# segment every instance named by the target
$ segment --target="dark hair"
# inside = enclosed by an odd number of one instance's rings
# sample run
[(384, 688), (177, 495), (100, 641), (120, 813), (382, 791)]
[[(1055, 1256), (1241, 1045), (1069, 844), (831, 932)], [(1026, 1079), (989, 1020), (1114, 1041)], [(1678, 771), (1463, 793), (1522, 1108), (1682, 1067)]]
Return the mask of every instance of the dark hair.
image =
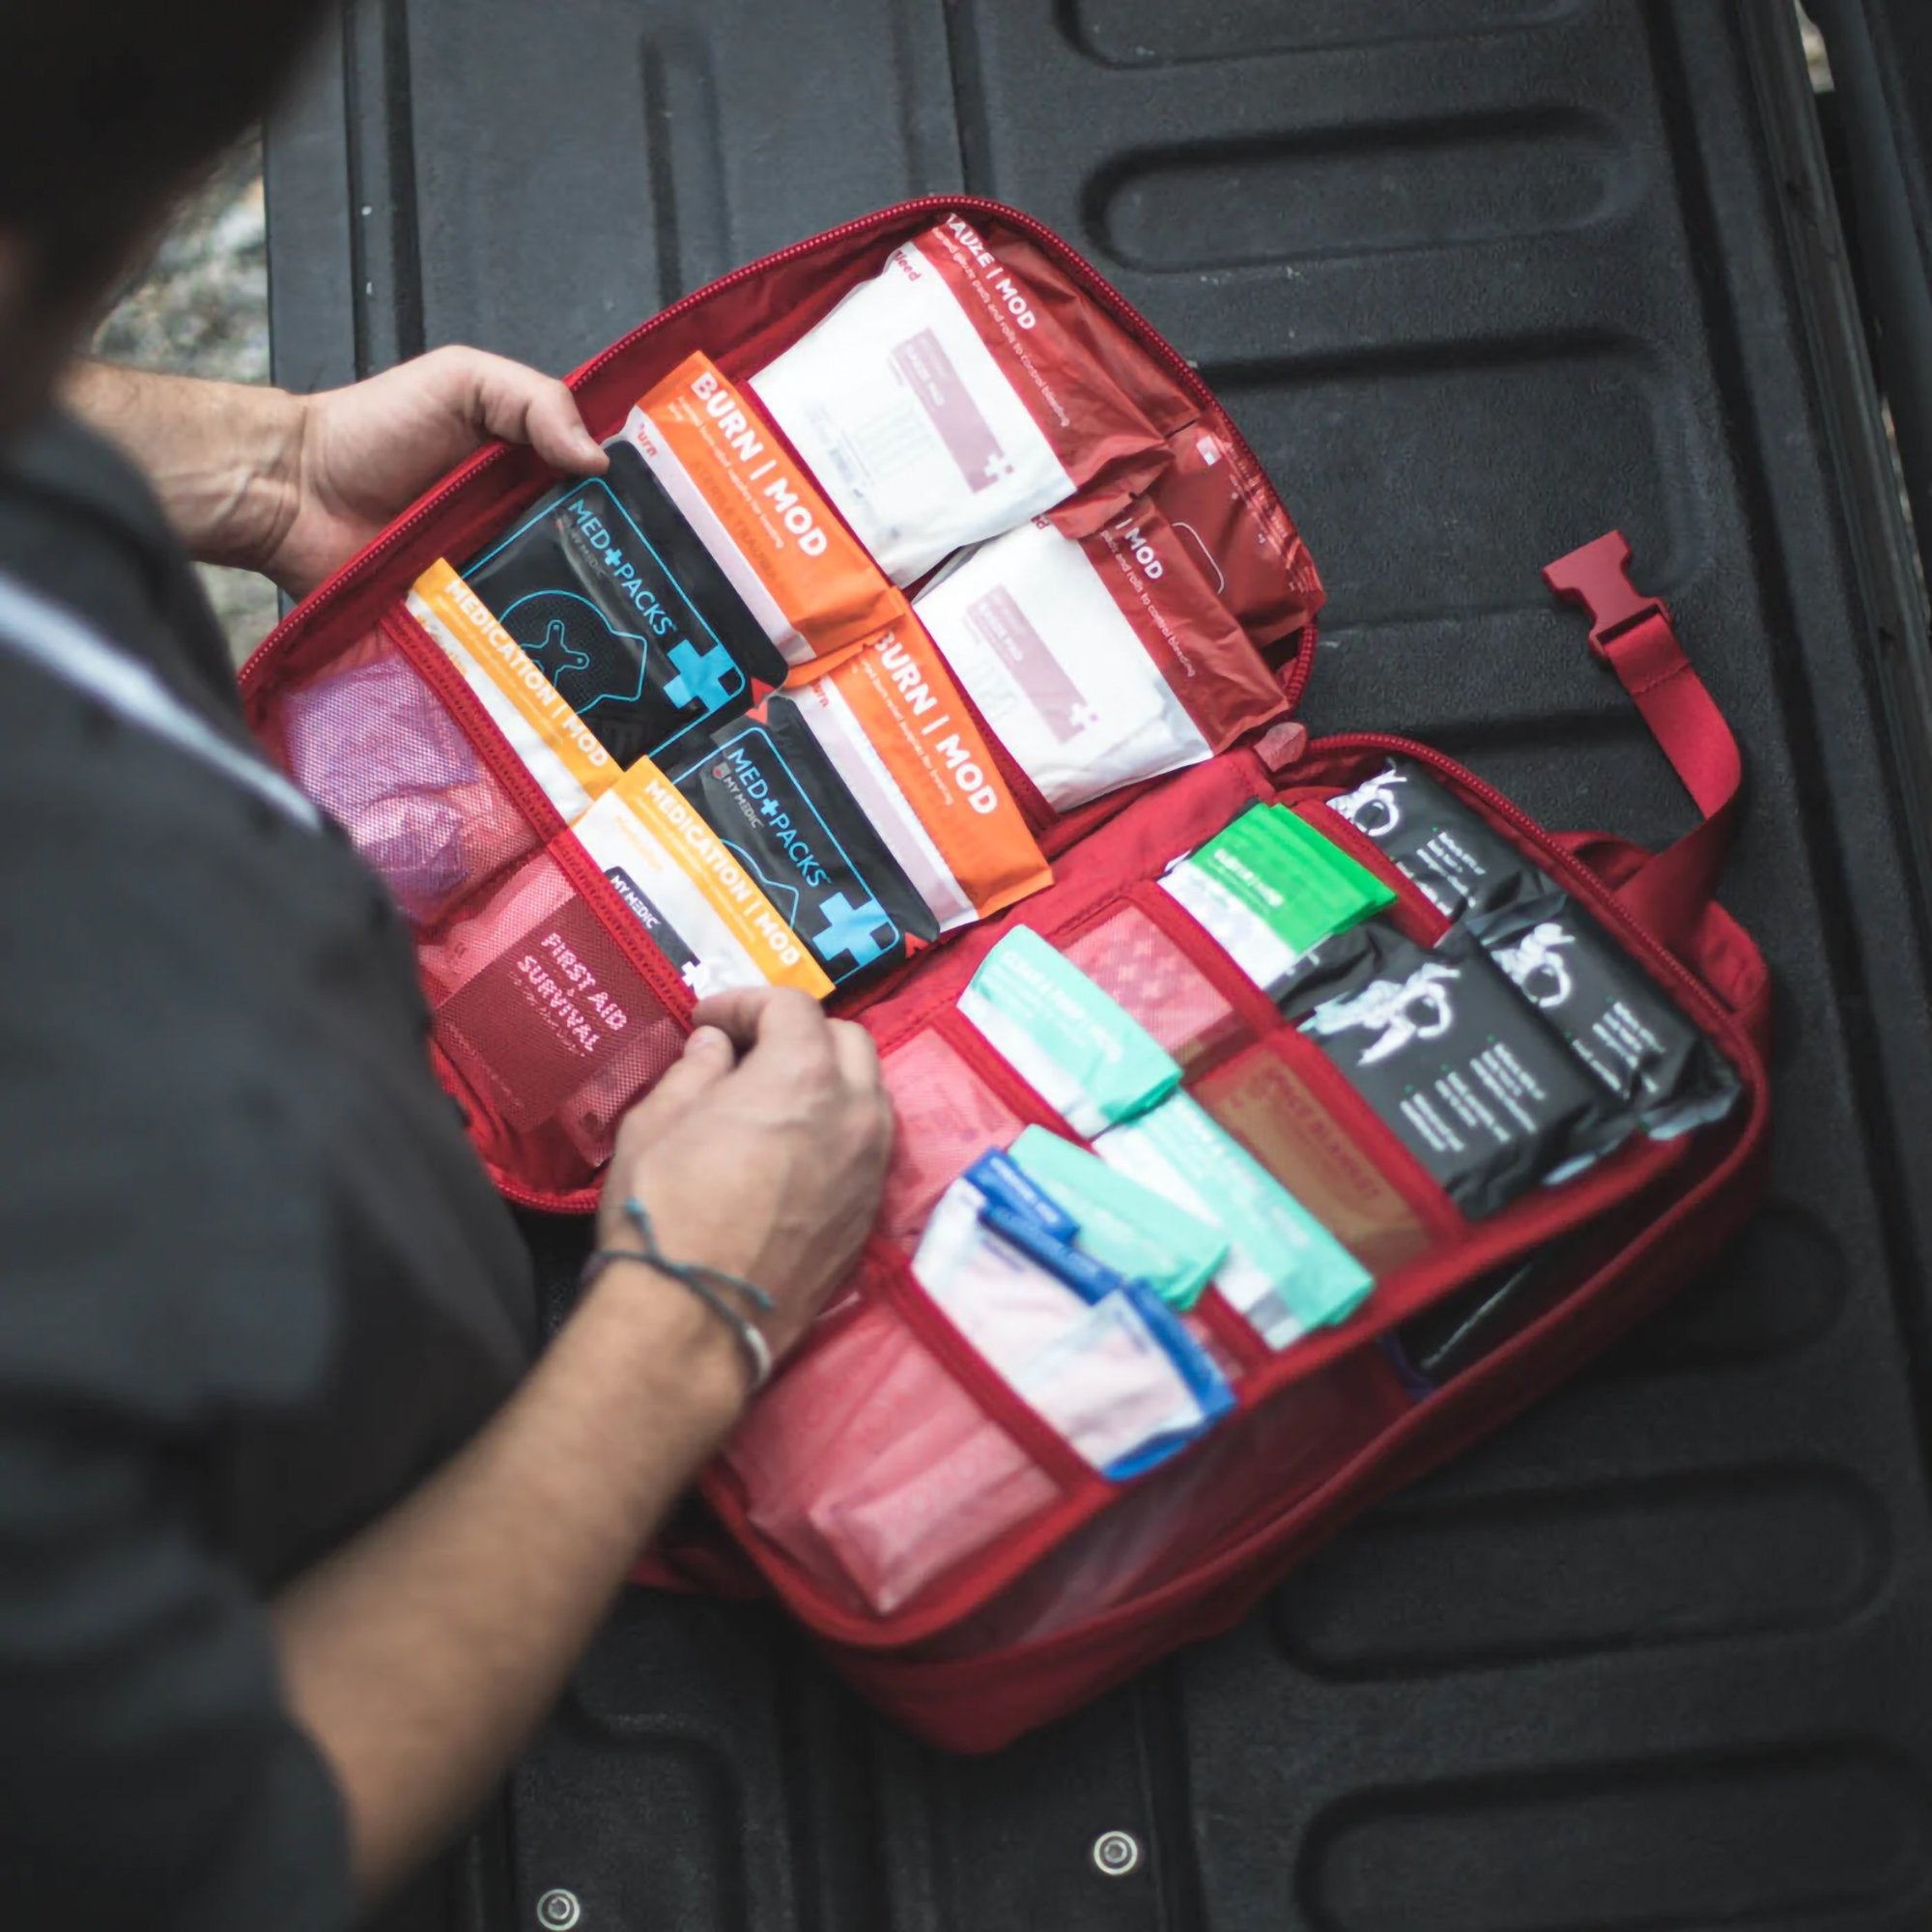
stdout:
[(108, 276), (169, 196), (261, 115), (328, 7), (327, 0), (0, 0), (0, 227), (27, 237), (38, 256), (43, 292), (58, 295)]

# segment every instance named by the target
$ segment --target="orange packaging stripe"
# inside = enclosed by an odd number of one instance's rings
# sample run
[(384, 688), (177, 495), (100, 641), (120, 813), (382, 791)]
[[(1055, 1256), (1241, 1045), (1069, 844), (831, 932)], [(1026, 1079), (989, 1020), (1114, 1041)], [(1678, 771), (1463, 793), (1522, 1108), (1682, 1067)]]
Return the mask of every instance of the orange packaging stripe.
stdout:
[(788, 453), (755, 405), (701, 353), (695, 353), (639, 405), (791, 626), (820, 659), (854, 646), (908, 617), (908, 606)]
[[(419, 576), (412, 587), (413, 613), (473, 685), (472, 668), (491, 684), (535, 741), (582, 789), (584, 806), (612, 785), (619, 770), (608, 750), (447, 560), (440, 558)], [(556, 796), (559, 784), (544, 783), (566, 819), (576, 815), (566, 800)], [(505, 732), (520, 753), (534, 756), (514, 728)]]
[(715, 831), (651, 760), (639, 757), (618, 781), (613, 793), (689, 879), (769, 982), (795, 987), (822, 1000), (834, 985), (815, 958)]
[(1051, 873), (936, 647), (917, 619), (909, 619), (827, 672), (980, 917), (986, 917), (1051, 883)]

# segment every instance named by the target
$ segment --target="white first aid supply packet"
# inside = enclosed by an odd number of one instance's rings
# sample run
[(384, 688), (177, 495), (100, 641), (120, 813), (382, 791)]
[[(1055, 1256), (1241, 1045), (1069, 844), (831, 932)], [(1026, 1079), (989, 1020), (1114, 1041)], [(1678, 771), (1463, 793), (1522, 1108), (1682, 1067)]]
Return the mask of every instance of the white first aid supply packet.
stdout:
[(752, 380), (751, 386), (889, 578), (902, 584), (914, 581), (954, 549), (982, 540), (1065, 499), (1077, 486), (930, 255), (911, 242), (895, 250), (879, 276), (854, 290), (821, 324)]

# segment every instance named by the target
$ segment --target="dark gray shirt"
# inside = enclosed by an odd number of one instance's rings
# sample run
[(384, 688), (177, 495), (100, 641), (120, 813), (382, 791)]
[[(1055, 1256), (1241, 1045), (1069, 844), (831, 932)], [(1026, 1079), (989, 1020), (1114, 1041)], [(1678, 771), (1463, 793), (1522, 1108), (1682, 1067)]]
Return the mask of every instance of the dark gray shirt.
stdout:
[[(351, 1918), (342, 1808), (323, 1762), (284, 1712), (263, 1601), (401, 1497), (475, 1430), (513, 1384), (534, 1346), (529, 1260), (425, 1065), (426, 1018), (402, 921), (338, 832), (312, 829), (221, 772), (0, 642), (0, 1865), (10, 1924), (338, 1927)], [(93, 438), (56, 421), (0, 460), (0, 571), (51, 598), (143, 666), (229, 746), (249, 751), (220, 638), (192, 574), (135, 472)]]

